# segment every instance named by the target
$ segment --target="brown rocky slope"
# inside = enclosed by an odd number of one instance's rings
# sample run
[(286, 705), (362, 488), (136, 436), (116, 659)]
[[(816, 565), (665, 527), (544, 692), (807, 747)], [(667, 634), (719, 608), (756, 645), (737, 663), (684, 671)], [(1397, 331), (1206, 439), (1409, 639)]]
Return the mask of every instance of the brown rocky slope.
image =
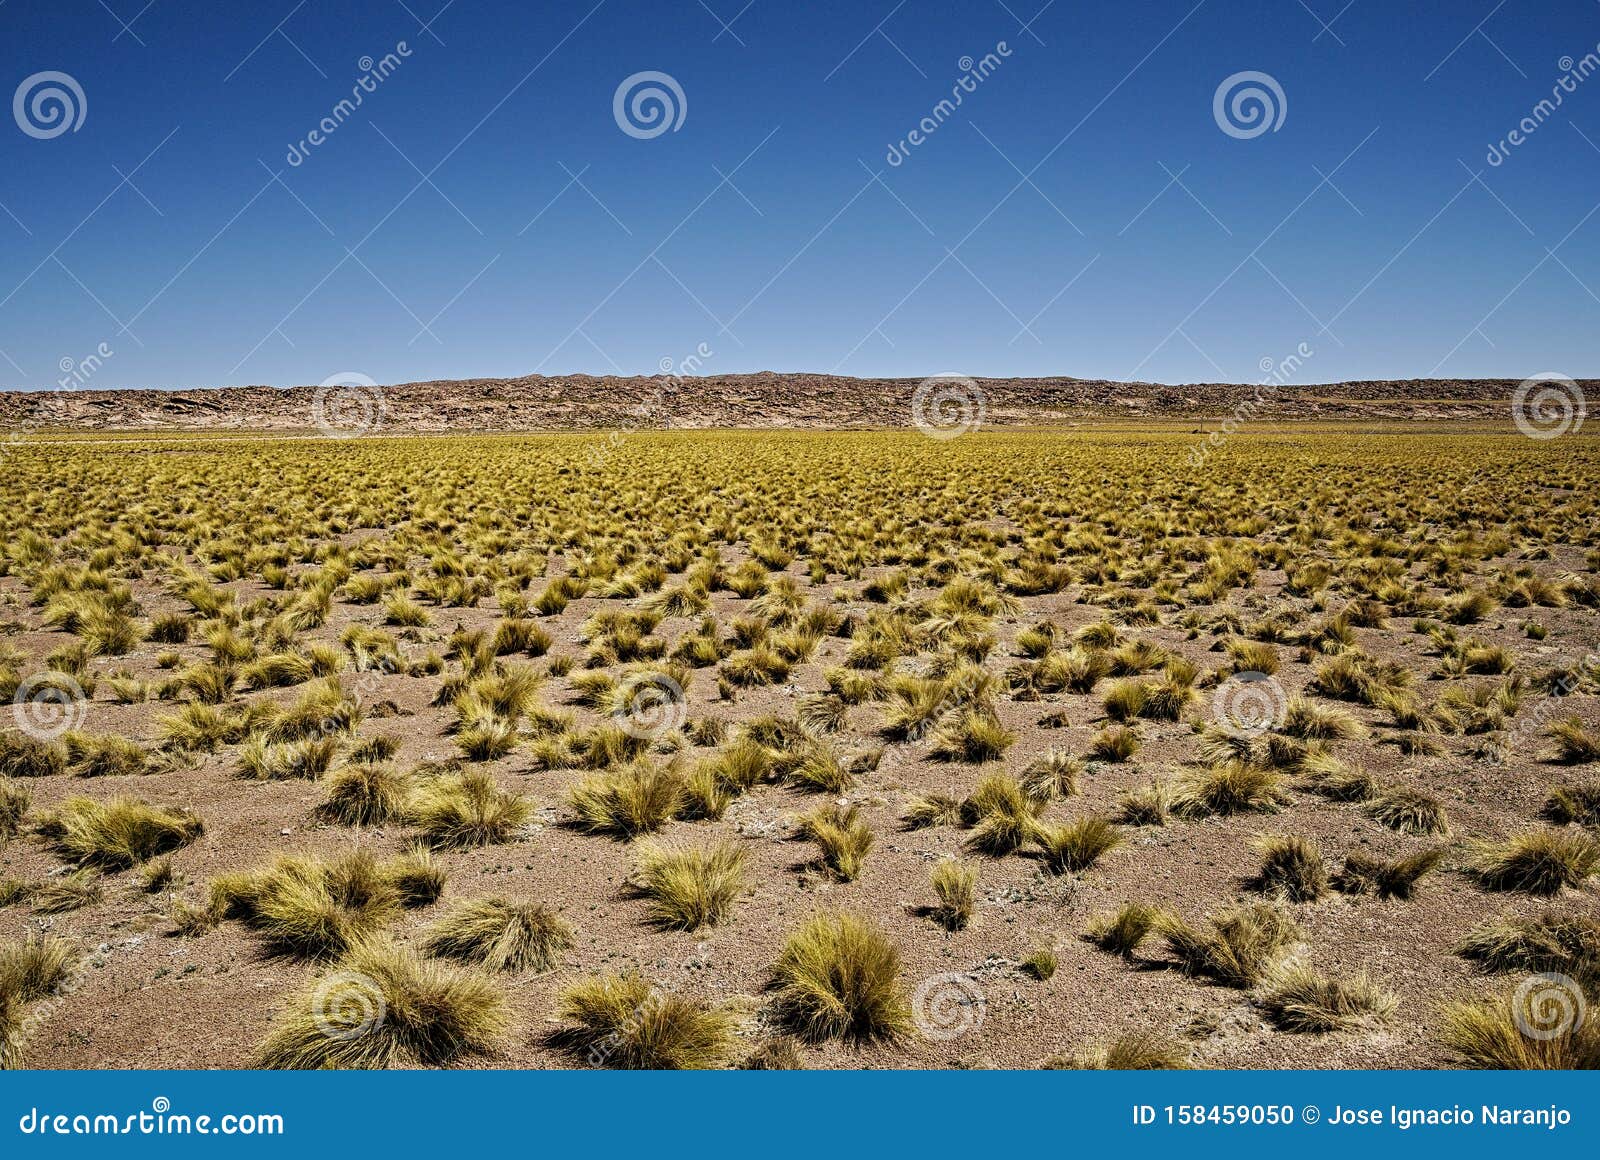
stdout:
[[(582, 375), (436, 381), (353, 389), (354, 396), (329, 403), (341, 413), (379, 408), (384, 432), (571, 430), (620, 427), (859, 428), (912, 426), (919, 378), (863, 379), (817, 374), (763, 373), (689, 378), (666, 375), (626, 377)], [(1315, 385), (1200, 384), (1166, 385), (1057, 377), (953, 380), (936, 391), (928, 413), (945, 416), (946, 426), (981, 409), (984, 423), (1001, 426), (1048, 424), (1098, 418), (1220, 418), (1237, 413), (1256, 419), (1507, 419), (1516, 380), (1431, 380), (1363, 381)], [(305, 430), (315, 428), (319, 388), (254, 386), (193, 390), (95, 390), (0, 392), (0, 429), (65, 428), (111, 431), (178, 430)], [(1578, 382), (1581, 397), (1600, 397), (1600, 379)]]

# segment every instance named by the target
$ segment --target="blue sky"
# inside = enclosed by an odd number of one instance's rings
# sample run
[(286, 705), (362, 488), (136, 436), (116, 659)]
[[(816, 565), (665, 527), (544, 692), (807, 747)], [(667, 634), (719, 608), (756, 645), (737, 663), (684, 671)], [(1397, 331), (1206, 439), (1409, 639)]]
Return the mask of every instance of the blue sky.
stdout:
[[(654, 373), (697, 353), (704, 373), (801, 370), (866, 375), (1070, 375), (1170, 382), (1260, 379), (1262, 363), (1310, 349), (1297, 380), (1600, 374), (1600, 75), (1570, 82), (1559, 106), (1534, 111), (1600, 44), (1596, 0), (1153, 2), (656, 0), (534, 4), (465, 0), (310, 0), (192, 6), (163, 0), (8, 0), (0, 6), (0, 96), (42, 72), (67, 73), (84, 96), (81, 123), (0, 120), (0, 386), (47, 387), (103, 348), (92, 387), (316, 383), (345, 372), (385, 382), (534, 373)], [(613, 114), (618, 86), (638, 72), (667, 73), (684, 96), (677, 129), (625, 132)], [(1276, 129), (1218, 125), (1213, 100), (1226, 77), (1266, 73), (1283, 94)], [(387, 53), (399, 63), (295, 165), (287, 156)], [(996, 62), (952, 110), (935, 109), (988, 53)], [(929, 116), (936, 126), (892, 165), (886, 153)], [(1487, 151), (1531, 116), (1535, 127), (1491, 165)]]

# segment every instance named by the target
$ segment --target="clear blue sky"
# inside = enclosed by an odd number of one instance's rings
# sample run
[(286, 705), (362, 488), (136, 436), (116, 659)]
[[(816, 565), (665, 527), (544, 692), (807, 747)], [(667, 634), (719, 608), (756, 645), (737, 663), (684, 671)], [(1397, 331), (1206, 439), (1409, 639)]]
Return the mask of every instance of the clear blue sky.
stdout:
[[(654, 373), (705, 348), (704, 373), (809, 370), (865, 375), (1071, 375), (1170, 382), (1259, 379), (1261, 361), (1312, 350), (1295, 380), (1600, 374), (1600, 74), (1572, 84), (1559, 107), (1533, 112), (1600, 41), (1597, 0), (1054, 1), (614, 0), (535, 4), (482, 0), (279, 0), (203, 5), (158, 0), (6, 0), (0, 7), (0, 97), (41, 71), (70, 75), (87, 105), (77, 129), (40, 138), (0, 115), (0, 386), (47, 386), (105, 344), (92, 386), (293, 385), (356, 372), (382, 382), (531, 373)], [(669, 74), (685, 94), (682, 125), (652, 138), (626, 134), (612, 114), (618, 84), (644, 70)], [(1229, 135), (1213, 116), (1218, 84), (1244, 70), (1269, 74), (1285, 96), (1278, 128), (1253, 137)], [(401, 41), (410, 54), (296, 166), (286, 156)], [(1004, 41), (1008, 53), (949, 115), (934, 113), (965, 71)], [(895, 166), (885, 155), (927, 116), (938, 125)], [(1485, 155), (1526, 117), (1538, 123), (1496, 166)]]

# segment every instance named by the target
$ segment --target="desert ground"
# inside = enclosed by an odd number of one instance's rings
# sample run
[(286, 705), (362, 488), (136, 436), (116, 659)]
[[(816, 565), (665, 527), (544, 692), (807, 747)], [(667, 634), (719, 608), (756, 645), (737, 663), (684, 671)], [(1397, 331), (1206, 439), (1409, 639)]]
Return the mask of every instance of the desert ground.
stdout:
[(972, 432), (713, 430), (309, 437), (185, 431), (37, 430), (5, 447), (0, 660), (13, 710), (0, 719), (0, 1057), (26, 1068), (312, 1066), (945, 1068), (1595, 1066), (1595, 1021), (1519, 1036), (1531, 976), (1558, 1003), (1592, 998), (1600, 952), (1600, 669), (1600, 443), (1580, 432), (1549, 440), (1427, 412), (1427, 421), (1248, 423), (1214, 441), (1215, 421), (1148, 418)]

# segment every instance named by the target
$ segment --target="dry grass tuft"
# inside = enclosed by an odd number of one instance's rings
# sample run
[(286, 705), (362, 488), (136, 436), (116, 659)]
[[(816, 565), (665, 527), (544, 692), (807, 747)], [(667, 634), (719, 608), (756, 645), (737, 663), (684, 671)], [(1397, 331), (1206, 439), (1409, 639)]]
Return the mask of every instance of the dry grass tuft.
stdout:
[(848, 913), (816, 915), (790, 936), (774, 966), (772, 986), (780, 1019), (798, 1035), (810, 1041), (837, 1039), (860, 1042), (898, 1039), (911, 1029), (911, 1009), (899, 981), (900, 959), (897, 947), (864, 916)]
[(976, 889), (979, 872), (977, 865), (953, 859), (944, 859), (934, 864), (930, 871), (930, 883), (939, 904), (928, 911), (935, 921), (949, 931), (964, 930), (971, 922), (975, 911)]
[(651, 843), (640, 845), (634, 879), (638, 889), (649, 901), (648, 912), (652, 921), (663, 928), (693, 931), (723, 922), (731, 915), (733, 902), (744, 889), (747, 849), (732, 842), (722, 841), (702, 847), (671, 848)]
[(419, 785), (409, 799), (409, 819), (421, 832), (429, 844), (436, 848), (485, 846), (509, 842), (532, 814), (533, 806), (527, 798), (513, 792), (500, 789), (490, 774), (481, 769), (439, 777)]
[(1442, 848), (1417, 853), (1391, 862), (1386, 862), (1359, 852), (1348, 853), (1343, 869), (1331, 880), (1335, 888), (1344, 894), (1359, 895), (1372, 893), (1383, 899), (1408, 899), (1413, 896), (1421, 879), (1436, 868), (1444, 856)]
[(1050, 1057), (1042, 1066), (1049, 1070), (1184, 1070), (1192, 1067), (1187, 1051), (1179, 1043), (1154, 1035), (1136, 1034), (1121, 1037), (1109, 1043), (1095, 1046), (1083, 1053), (1071, 1056), (1063, 1054)]
[(1397, 999), (1362, 973), (1342, 980), (1322, 975), (1303, 965), (1281, 969), (1270, 981), (1261, 1002), (1276, 1027), (1289, 1032), (1325, 1033), (1369, 1025), (1389, 1017), (1398, 1005)]
[(185, 809), (159, 807), (130, 797), (115, 797), (103, 802), (77, 795), (65, 800), (57, 809), (41, 818), (37, 829), (61, 855), (82, 865), (114, 870), (127, 868), (186, 846), (203, 834), (205, 828), (199, 816)]
[(831, 803), (814, 810), (800, 819), (797, 835), (818, 845), (821, 863), (831, 875), (841, 881), (853, 881), (859, 876), (866, 857), (874, 845), (875, 836), (856, 805), (842, 806)]
[(569, 792), (569, 803), (576, 813), (576, 824), (585, 831), (610, 834), (620, 838), (631, 838), (661, 830), (683, 807), (684, 792), (682, 778), (673, 768), (642, 758), (625, 766), (596, 775), (574, 786)]
[(419, 958), (414, 952), (384, 941), (356, 944), (317, 981), (288, 1000), (256, 1054), (255, 1065), (267, 1069), (373, 1069), (406, 1066), (447, 1066), (465, 1056), (494, 1051), (504, 1039), (508, 1024), (504, 996), (496, 981), (476, 971)]
[(1159, 929), (1166, 915), (1161, 909), (1144, 903), (1128, 902), (1114, 912), (1101, 915), (1092, 920), (1086, 938), (1102, 949), (1126, 958), (1132, 958), (1149, 935)]
[(436, 957), (452, 958), (504, 972), (549, 971), (559, 966), (561, 955), (573, 945), (573, 929), (555, 912), (543, 904), (512, 901), (499, 895), (461, 900), (427, 929), (422, 946), (424, 953)]
[(572, 1026), (556, 1034), (554, 1042), (594, 1067), (645, 1070), (705, 1069), (720, 1066), (733, 1051), (733, 1015), (695, 1000), (666, 993), (636, 973), (599, 975), (571, 984), (560, 997), (560, 1017)]
[(1226, 910), (1210, 917), (1205, 930), (1195, 929), (1176, 917), (1164, 916), (1158, 925), (1168, 949), (1185, 972), (1212, 978), (1225, 985), (1246, 989), (1260, 983), (1302, 934), (1296, 922), (1271, 905), (1255, 904)]
[(1328, 892), (1328, 877), (1319, 848), (1312, 840), (1290, 835), (1264, 835), (1255, 841), (1255, 848), (1261, 856), (1261, 863), (1254, 881), (1255, 888), (1271, 897), (1291, 902), (1310, 902), (1323, 897)]
[(1475, 870), (1478, 880), (1488, 890), (1515, 891), (1542, 896), (1553, 896), (1565, 887), (1579, 887), (1600, 868), (1600, 843), (1585, 833), (1542, 829), (1523, 832), (1497, 844), (1481, 845)]

